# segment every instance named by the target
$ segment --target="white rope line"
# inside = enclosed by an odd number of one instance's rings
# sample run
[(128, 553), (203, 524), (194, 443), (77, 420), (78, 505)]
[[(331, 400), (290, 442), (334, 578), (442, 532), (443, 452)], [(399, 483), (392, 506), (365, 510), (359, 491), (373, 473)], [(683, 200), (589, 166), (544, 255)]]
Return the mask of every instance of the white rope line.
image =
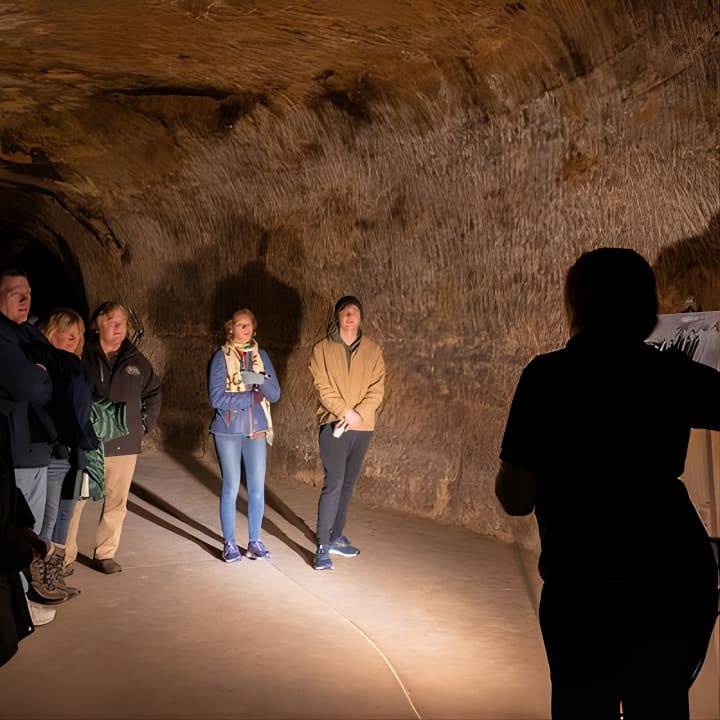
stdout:
[(356, 632), (360, 634), (382, 659), (391, 672), (405, 697), (417, 720), (422, 720), (422, 717), (413, 702), (407, 689), (393, 665), (381, 649), (364, 630), (321, 597), (320, 597), (303, 585), (297, 581), (271, 562), (270, 565), (277, 571), (298, 587), (330, 609), (333, 613), (339, 617), (352, 627)]
[(390, 661), (380, 648), (361, 628), (348, 618), (333, 608), (334, 611), (353, 628), (375, 649), (387, 666), (395, 678), (404, 695), (414, 714), (418, 720), (423, 720), (411, 698), (407, 689)]

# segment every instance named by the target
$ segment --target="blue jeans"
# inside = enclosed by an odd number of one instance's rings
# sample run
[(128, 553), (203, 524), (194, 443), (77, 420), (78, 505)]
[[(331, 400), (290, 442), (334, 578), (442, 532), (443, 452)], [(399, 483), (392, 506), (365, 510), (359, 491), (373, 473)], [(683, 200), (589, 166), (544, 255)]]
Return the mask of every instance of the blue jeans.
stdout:
[(73, 516), (74, 509), (77, 501), (74, 499), (69, 499), (61, 498), (60, 505), (52, 537), (52, 542), (65, 546), (71, 520)]
[(248, 496), (248, 529), (250, 541), (259, 540), (264, 511), (264, 489), (267, 451), (265, 436), (253, 440), (244, 435), (214, 433), (214, 440), (222, 476), (222, 488), (220, 500), (220, 516), (223, 536), (226, 541), (235, 541), (236, 504), (241, 480), (241, 462), (245, 467)]
[[(60, 459), (52, 458), (48, 467), (47, 474), (47, 491), (44, 517), (41, 530), (39, 534), (42, 539), (46, 541), (55, 541), (55, 530), (57, 523), (61, 506), (61, 494), (62, 488), (65, 478), (70, 470), (70, 462), (66, 459)], [(60, 544), (64, 544), (64, 536), (60, 542)], [(64, 532), (67, 533), (67, 527)]]

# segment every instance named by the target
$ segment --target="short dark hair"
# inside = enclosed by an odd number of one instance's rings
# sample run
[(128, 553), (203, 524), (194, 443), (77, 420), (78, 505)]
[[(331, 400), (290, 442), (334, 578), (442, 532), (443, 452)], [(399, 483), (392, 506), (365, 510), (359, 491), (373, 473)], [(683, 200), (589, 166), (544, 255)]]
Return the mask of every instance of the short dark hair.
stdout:
[(600, 330), (612, 334), (642, 340), (648, 337), (657, 323), (658, 304), (655, 275), (647, 260), (634, 250), (627, 248), (600, 248), (582, 254), (567, 273), (565, 288), (565, 302), (573, 333), (583, 330)]
[(346, 295), (337, 300), (334, 307), (334, 316), (335, 322), (338, 322), (340, 312), (349, 305), (353, 305), (357, 307), (360, 314), (360, 319), (362, 320), (364, 316), (364, 309), (362, 303), (356, 296), (350, 295)]
[(129, 319), (129, 313), (126, 307), (122, 303), (114, 301), (107, 301), (100, 304), (91, 315), (90, 324), (90, 329), (97, 329), (97, 319), (99, 316), (107, 314), (118, 309), (122, 310), (127, 318)]
[(23, 277), (27, 278), (28, 276), (27, 272), (24, 267), (14, 263), (7, 263), (0, 265), (0, 281), (6, 277)]

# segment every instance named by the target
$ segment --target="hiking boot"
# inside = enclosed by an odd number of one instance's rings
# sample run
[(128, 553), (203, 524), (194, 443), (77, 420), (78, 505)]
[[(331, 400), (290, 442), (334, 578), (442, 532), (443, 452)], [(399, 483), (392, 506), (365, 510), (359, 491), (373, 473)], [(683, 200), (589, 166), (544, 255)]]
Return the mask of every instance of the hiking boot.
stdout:
[(237, 545), (234, 541), (225, 541), (222, 556), (225, 562), (229, 563), (234, 562), (240, 561), (242, 556), (239, 549)]
[(255, 541), (250, 541), (247, 548), (246, 555), (249, 559), (258, 559), (256, 558), (266, 559), (270, 559), (270, 553), (264, 545), (262, 541), (259, 540)]
[(48, 597), (48, 593), (42, 595), (33, 584), (30, 584), (26, 593), (27, 600), (39, 605), (59, 605), (69, 600), (69, 595), (65, 592), (53, 594), (53, 597)]
[(92, 562), (92, 567), (98, 571), (107, 574), (120, 573), (123, 567), (112, 558), (100, 559), (94, 558)]
[(25, 574), (29, 582), (29, 587), (28, 592), (32, 600), (45, 604), (53, 604), (63, 602), (68, 599), (68, 594), (58, 586), (56, 584), (49, 567), (49, 562), (52, 556), (54, 546), (51, 545), (51, 549), (45, 559), (39, 557), (33, 560), (28, 568), (26, 569)]
[(48, 561), (46, 561), (48, 568), (48, 572), (55, 586), (67, 593), (68, 600), (81, 594), (81, 590), (67, 585), (65, 581), (65, 576), (63, 570), (64, 566), (65, 552), (64, 548), (56, 546), (55, 550)]
[(326, 570), (333, 570), (334, 568), (329, 552), (330, 545), (318, 545), (314, 561), (314, 569), (319, 571)]
[(56, 609), (45, 607), (29, 600), (27, 602), (32, 624), (37, 627), (47, 624), (53, 620), (56, 615)]

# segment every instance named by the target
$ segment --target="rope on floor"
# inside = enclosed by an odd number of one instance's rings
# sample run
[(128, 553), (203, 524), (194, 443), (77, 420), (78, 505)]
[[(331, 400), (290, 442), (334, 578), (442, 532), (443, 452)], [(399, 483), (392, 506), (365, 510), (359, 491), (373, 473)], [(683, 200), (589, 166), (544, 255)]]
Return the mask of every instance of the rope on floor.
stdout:
[(413, 702), (408, 691), (396, 670), (388, 658), (381, 649), (363, 629), (322, 598), (297, 581), (274, 564), (270, 563), (273, 568), (285, 577), (291, 582), (324, 605), (353, 628), (356, 632), (360, 634), (370, 646), (374, 649), (384, 662), (391, 672), (404, 695), (417, 720), (422, 720), (422, 717)]
[(348, 618), (340, 613), (334, 607), (333, 610), (363, 637), (377, 652), (390, 670), (396, 680), (413, 712), (418, 720), (423, 720), (411, 698), (407, 689), (390, 661), (380, 648), (361, 628)]

